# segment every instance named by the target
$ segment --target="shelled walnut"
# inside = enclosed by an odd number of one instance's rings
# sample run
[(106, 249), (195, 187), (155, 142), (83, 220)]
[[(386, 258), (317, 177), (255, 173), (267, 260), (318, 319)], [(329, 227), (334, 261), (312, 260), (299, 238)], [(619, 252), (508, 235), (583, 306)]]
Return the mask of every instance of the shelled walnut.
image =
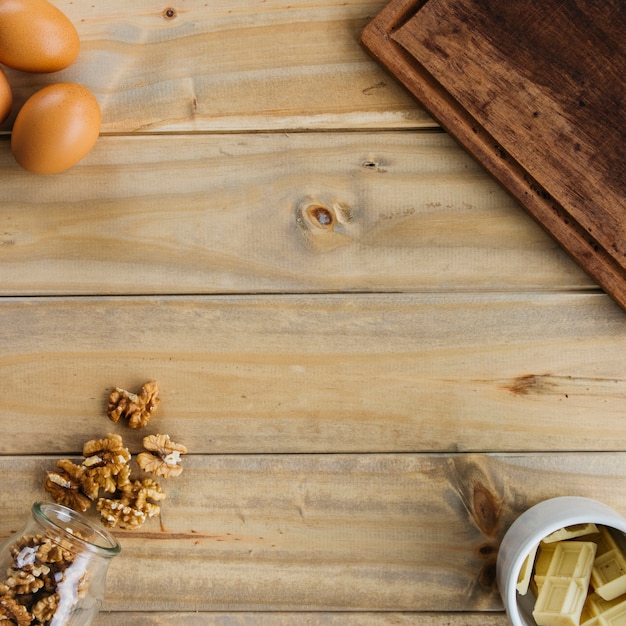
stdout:
[(129, 450), (125, 447), (121, 436), (116, 434), (110, 434), (102, 439), (96, 439), (86, 442), (83, 447), (83, 455), (85, 459), (82, 466), (89, 468), (107, 466), (111, 466), (113, 471), (118, 471), (127, 464), (131, 456)]
[(4, 622), (8, 622), (8, 624), (15, 624), (19, 626), (29, 626), (32, 622), (32, 616), (26, 607), (22, 605), (13, 598), (6, 596), (2, 596), (0, 599), (0, 623)]
[[(57, 461), (55, 470), (48, 471), (44, 487), (57, 502), (79, 511), (86, 512), (94, 502), (103, 522), (109, 527), (138, 528), (146, 520), (161, 513), (159, 503), (166, 497), (160, 485), (151, 479), (137, 480), (132, 476), (130, 451), (125, 447), (121, 435), (109, 434), (105, 438), (90, 440), (83, 445), (83, 460), (79, 465), (68, 458)], [(128, 420), (130, 428), (138, 428), (146, 425), (159, 403), (159, 389), (155, 380), (143, 385), (138, 395), (117, 387), (110, 394), (107, 414), (112, 421), (117, 422), (122, 417)], [(184, 445), (173, 442), (167, 434), (157, 434), (144, 437), (143, 442), (145, 450), (137, 455), (137, 464), (140, 469), (157, 477), (167, 478), (182, 474), (181, 455), (188, 453)]]
[(169, 435), (158, 434), (146, 436), (143, 440), (143, 447), (150, 452), (140, 453), (137, 457), (137, 463), (141, 469), (156, 476), (165, 477), (178, 476), (182, 473), (183, 468), (180, 464), (180, 456), (187, 453), (187, 449), (184, 445), (175, 443), (170, 439)]
[(140, 511), (132, 509), (132, 507), (123, 504), (118, 500), (101, 498), (97, 504), (97, 508), (100, 513), (102, 521), (105, 525), (111, 528), (116, 527), (124, 529), (130, 529), (137, 528), (145, 522), (147, 518), (146, 514)]
[(9, 569), (4, 582), (10, 590), (13, 595), (27, 594), (36, 592), (44, 586), (44, 582), (40, 577), (36, 576), (32, 573), (18, 569)]
[(50, 595), (43, 597), (32, 606), (32, 616), (42, 624), (50, 622), (54, 616), (59, 606), (60, 597), (58, 593), (54, 593)]
[(109, 434), (106, 438), (88, 441), (83, 448), (84, 462), (83, 460), (84, 474), (82, 480), (82, 489), (91, 500), (97, 499), (100, 489), (112, 493), (129, 482), (130, 470), (128, 463), (131, 457), (129, 450), (124, 446), (121, 436), (114, 434)]
[(4, 622), (21, 625), (40, 624), (50, 624), (60, 604), (60, 594), (65, 595), (64, 603), (71, 605), (80, 598), (82, 584), (73, 581), (79, 576), (84, 577), (86, 573), (82, 569), (82, 563), (78, 571), (69, 576), (70, 584), (66, 584), (66, 576), (76, 565), (76, 558), (74, 553), (64, 547), (57, 537), (52, 537), (45, 534), (32, 534), (20, 537), (9, 548), (10, 561), (6, 570), (0, 574), (0, 625)]
[(136, 528), (142, 525), (146, 520), (159, 514), (160, 506), (156, 503), (164, 500), (166, 496), (159, 484), (151, 479), (145, 479), (141, 481), (137, 480), (132, 482), (123, 489), (118, 499), (100, 498), (96, 507), (104, 524), (109, 527), (130, 528)]
[(113, 422), (117, 422), (121, 417), (129, 420), (128, 423), (131, 428), (140, 428), (147, 425), (153, 413), (156, 409), (160, 401), (158, 397), (159, 389), (156, 381), (150, 381), (143, 385), (138, 395), (121, 388), (117, 387), (112, 391), (109, 397), (107, 415)]
[(61, 459), (54, 464), (58, 471), (48, 471), (44, 487), (52, 496), (57, 503), (67, 506), (78, 511), (85, 512), (91, 507), (91, 501), (87, 495), (82, 490), (85, 468), (75, 464), (71, 460), (65, 459)]
[[(53, 542), (47, 539), (41, 542), (37, 542), (37, 538), (35, 537), (32, 545), (37, 545), (36, 558), (43, 563), (50, 564), (53, 568), (58, 568), (60, 563), (66, 567), (73, 562), (75, 557), (71, 550), (64, 546), (58, 541)], [(30, 542), (24, 545), (31, 546)], [(17, 546), (21, 545), (18, 542)]]
[(105, 438), (91, 440), (85, 443), (83, 449), (84, 460), (80, 466), (68, 459), (61, 459), (55, 464), (58, 471), (48, 471), (44, 487), (52, 496), (56, 502), (82, 512), (87, 511), (98, 497), (101, 489), (107, 492), (112, 493), (130, 481), (130, 467), (128, 463), (131, 457), (129, 450), (124, 446), (121, 436), (114, 434), (110, 434)]
[(144, 479), (134, 481), (127, 489), (123, 491), (123, 499), (127, 501), (135, 508), (146, 511), (149, 518), (159, 514), (160, 508), (157, 503), (166, 499), (166, 495), (160, 485), (149, 477)]

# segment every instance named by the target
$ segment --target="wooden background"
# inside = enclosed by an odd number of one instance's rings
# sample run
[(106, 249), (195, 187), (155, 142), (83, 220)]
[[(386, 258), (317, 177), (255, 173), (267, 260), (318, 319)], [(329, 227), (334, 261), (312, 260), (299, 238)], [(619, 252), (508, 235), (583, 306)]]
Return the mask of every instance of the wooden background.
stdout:
[(337, 625), (503, 626), (507, 623), (494, 582), (498, 543), (515, 516), (539, 500), (569, 493), (599, 498), (626, 515), (624, 423), (626, 316), (500, 187), (437, 126), (419, 105), (358, 46), (361, 30), (386, 4), (380, 1), (183, 0), (170, 6), (149, 0), (55, 1), (79, 29), (83, 50), (74, 66), (55, 75), (36, 76), (7, 71), (18, 107), (38, 86), (59, 80), (79, 81), (94, 90), (103, 110), (103, 133), (94, 150), (77, 167), (54, 177), (36, 177), (17, 168), (9, 149), (10, 118), (0, 139), (0, 415), (4, 430), (0, 442), (0, 537), (17, 530), (34, 500), (45, 498), (42, 478), (58, 457), (78, 454), (85, 439), (120, 432), (135, 453), (144, 434), (113, 424), (104, 417), (108, 392), (117, 385), (132, 389), (153, 378), (162, 388), (162, 403), (150, 426), (189, 447), (182, 477), (167, 482), (162, 517), (136, 532), (117, 532), (123, 551), (110, 567), (105, 606), (96, 624)]

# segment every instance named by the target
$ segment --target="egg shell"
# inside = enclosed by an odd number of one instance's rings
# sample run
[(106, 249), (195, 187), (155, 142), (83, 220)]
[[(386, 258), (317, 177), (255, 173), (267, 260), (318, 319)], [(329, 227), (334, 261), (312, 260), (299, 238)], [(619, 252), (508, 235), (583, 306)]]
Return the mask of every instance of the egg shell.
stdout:
[(12, 89), (4, 71), (0, 67), (0, 123), (2, 123), (9, 115), (11, 111), (13, 100)]
[(11, 149), (16, 160), (23, 168), (31, 172), (41, 174), (55, 174), (70, 168), (90, 152), (98, 139), (101, 121), (101, 112), (96, 98), (90, 90), (78, 83), (62, 82), (46, 86), (35, 93), (26, 101), (16, 116), (11, 135)]
[(54, 72), (68, 67), (77, 57), (80, 47), (79, 35), (69, 18), (58, 8), (46, 0), (0, 0), (0, 63), (21, 71), (43, 73)]

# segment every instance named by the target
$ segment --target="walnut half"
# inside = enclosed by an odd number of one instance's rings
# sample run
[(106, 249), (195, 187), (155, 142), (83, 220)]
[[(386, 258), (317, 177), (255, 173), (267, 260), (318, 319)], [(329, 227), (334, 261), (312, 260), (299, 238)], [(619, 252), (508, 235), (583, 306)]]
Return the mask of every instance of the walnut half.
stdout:
[(59, 606), (60, 601), (60, 597), (58, 593), (53, 593), (40, 599), (33, 605), (32, 610), (33, 617), (37, 619), (38, 623), (45, 624), (50, 623), (56, 612)]
[(187, 453), (187, 449), (184, 445), (175, 443), (170, 439), (169, 435), (158, 434), (148, 436), (143, 439), (144, 448), (149, 451), (138, 454), (137, 459), (137, 463), (141, 469), (156, 476), (164, 477), (177, 476), (182, 473), (183, 468), (180, 464), (180, 456)]
[(55, 465), (58, 471), (48, 471), (44, 487), (47, 492), (50, 493), (56, 502), (82, 512), (87, 511), (92, 504), (90, 500), (82, 491), (82, 482), (84, 478), (85, 469), (81, 466), (74, 464), (70, 459), (60, 459)]
[(83, 462), (84, 474), (81, 485), (84, 492), (91, 500), (96, 500), (100, 489), (112, 493), (129, 482), (130, 468), (128, 464), (131, 457), (130, 451), (124, 445), (121, 436), (114, 434), (109, 434), (106, 438), (88, 441), (84, 444), (83, 453), (85, 458)]
[(160, 506), (156, 503), (164, 500), (166, 496), (159, 484), (148, 478), (141, 481), (137, 480), (132, 482), (123, 488), (119, 499), (99, 498), (96, 507), (100, 513), (102, 521), (106, 526), (132, 529), (140, 526), (149, 518), (157, 516), (160, 512)]
[[(74, 575), (66, 577), (67, 569), (76, 564), (77, 555), (62, 545), (67, 541), (57, 536), (45, 534), (27, 534), (19, 537), (13, 544), (8, 546), (8, 555), (11, 559), (0, 580), (0, 624), (15, 624), (19, 625), (68, 623), (66, 619), (56, 613), (60, 606), (62, 610), (71, 609), (75, 600), (80, 597), (81, 585), (85, 575), (77, 582)], [(75, 532), (74, 536), (81, 537), (80, 532)]]
[(138, 395), (121, 388), (117, 387), (109, 395), (107, 414), (110, 419), (114, 422), (118, 422), (121, 417), (128, 419), (128, 423), (131, 428), (139, 428), (147, 425), (153, 413), (156, 409), (160, 401), (158, 397), (159, 389), (156, 381), (149, 381), (143, 385)]
[(18, 603), (14, 598), (4, 596), (0, 598), (0, 622), (7, 622), (10, 624), (16, 624), (19, 626), (29, 626), (32, 622), (32, 616), (29, 612), (26, 607)]

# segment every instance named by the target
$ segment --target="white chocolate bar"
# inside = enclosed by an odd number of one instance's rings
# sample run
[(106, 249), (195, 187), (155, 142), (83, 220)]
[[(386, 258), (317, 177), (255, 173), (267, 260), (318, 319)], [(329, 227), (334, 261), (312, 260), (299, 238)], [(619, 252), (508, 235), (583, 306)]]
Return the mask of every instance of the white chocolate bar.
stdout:
[(552, 543), (558, 541), (571, 539), (587, 535), (598, 533), (598, 529), (596, 525), (592, 523), (581, 524), (583, 523), (565, 527), (558, 530), (545, 537), (542, 541), (545, 543)]
[(601, 626), (626, 626), (626, 603), (621, 603), (619, 606), (609, 610), (601, 616), (599, 618)]
[(579, 626), (580, 616), (587, 592), (587, 588), (578, 580), (572, 579), (547, 578), (542, 586), (533, 612), (533, 616), (538, 626)]
[(626, 596), (610, 601), (605, 601), (595, 593), (591, 593), (588, 597), (581, 616), (580, 626), (626, 626)]
[(534, 566), (534, 574), (532, 577), (529, 587), (536, 598), (538, 597), (540, 589), (544, 582), (557, 544), (553, 543), (545, 544), (542, 542), (539, 547)]
[(591, 580), (596, 593), (605, 600), (613, 600), (626, 592), (626, 559), (623, 553), (618, 549), (614, 549), (602, 554), (595, 559), (591, 575)]
[(595, 594), (588, 594), (581, 613), (580, 622), (580, 626), (597, 626), (597, 618), (600, 613), (597, 609), (591, 597), (591, 596)]
[(608, 528), (591, 524), (581, 524), (562, 528), (542, 540), (527, 556), (519, 573), (517, 588), (521, 596), (531, 589), (536, 601), (533, 616), (538, 626), (626, 626), (626, 546), (619, 543)]
[(524, 596), (527, 592), (531, 581), (534, 563), (539, 546), (537, 543), (530, 551), (521, 567), (516, 587), (519, 594)]
[(617, 542), (609, 530), (605, 527), (600, 527), (598, 534), (588, 539), (594, 541), (598, 547), (595, 558), (612, 550), (621, 550)]
[[(554, 550), (544, 578), (538, 586), (538, 595), (533, 612), (533, 616), (538, 626), (579, 626), (582, 612), (587, 596), (589, 584), (597, 547), (594, 542), (571, 541), (556, 543)], [(551, 551), (545, 550), (543, 559), (547, 560)], [(544, 570), (546, 561), (537, 564)]]
[(553, 557), (547, 572), (546, 577), (590, 578), (597, 547), (596, 543), (591, 542), (584, 542), (566, 542), (560, 543), (556, 546)]
[(556, 544), (545, 544), (541, 543), (535, 563), (535, 575), (544, 577), (546, 576), (556, 548)]

